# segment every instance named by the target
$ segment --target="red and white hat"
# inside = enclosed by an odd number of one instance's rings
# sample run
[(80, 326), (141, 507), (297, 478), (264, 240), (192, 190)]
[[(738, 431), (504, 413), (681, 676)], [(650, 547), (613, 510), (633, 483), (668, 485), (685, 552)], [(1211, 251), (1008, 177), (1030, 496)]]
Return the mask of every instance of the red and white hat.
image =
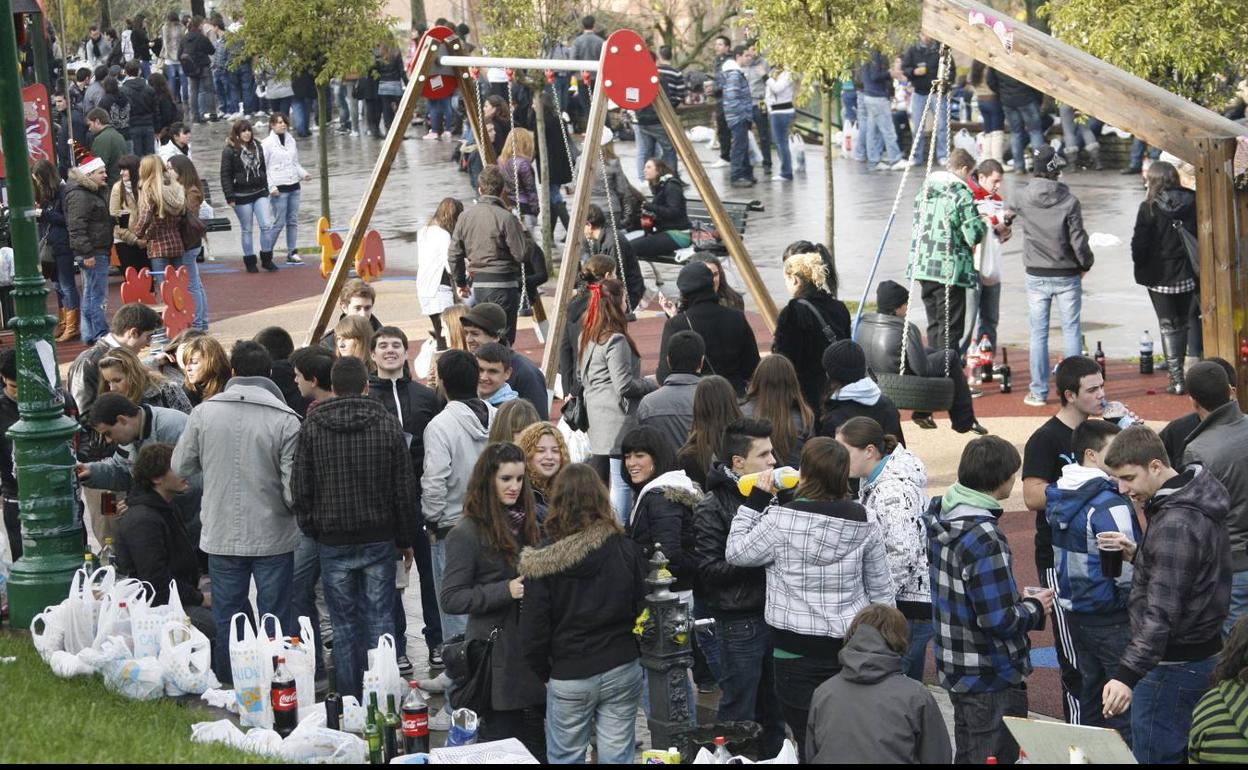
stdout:
[(105, 161), (92, 154), (82, 145), (74, 140), (71, 145), (78, 170), (85, 175), (106, 167)]

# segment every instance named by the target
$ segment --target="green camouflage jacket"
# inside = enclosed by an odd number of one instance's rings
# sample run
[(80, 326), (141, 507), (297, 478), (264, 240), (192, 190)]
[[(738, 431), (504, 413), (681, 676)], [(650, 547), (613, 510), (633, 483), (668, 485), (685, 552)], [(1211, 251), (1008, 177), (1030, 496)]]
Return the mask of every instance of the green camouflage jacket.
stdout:
[(972, 250), (986, 235), (986, 225), (979, 217), (970, 188), (959, 178), (947, 171), (934, 172), (925, 183), (916, 200), (913, 231), (906, 278), (949, 283), (956, 287), (971, 288), (977, 284)]

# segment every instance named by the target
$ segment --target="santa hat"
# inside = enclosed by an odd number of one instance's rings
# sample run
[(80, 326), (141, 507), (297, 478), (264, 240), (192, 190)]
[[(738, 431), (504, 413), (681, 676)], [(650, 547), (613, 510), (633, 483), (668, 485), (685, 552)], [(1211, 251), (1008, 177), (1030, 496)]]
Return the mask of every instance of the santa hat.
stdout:
[(92, 154), (82, 145), (74, 141), (72, 147), (77, 167), (79, 171), (85, 175), (106, 167), (105, 161)]

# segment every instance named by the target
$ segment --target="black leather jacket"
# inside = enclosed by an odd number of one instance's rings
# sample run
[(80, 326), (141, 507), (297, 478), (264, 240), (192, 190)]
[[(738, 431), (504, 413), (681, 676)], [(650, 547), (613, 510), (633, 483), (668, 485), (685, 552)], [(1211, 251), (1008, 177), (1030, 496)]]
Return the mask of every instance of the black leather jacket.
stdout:
[[(866, 313), (860, 323), (856, 341), (863, 348), (868, 366), (875, 372), (898, 373), (900, 366), (902, 328), (905, 321), (901, 317), (876, 313)], [(928, 376), (928, 362), (920, 331), (914, 324), (910, 324), (907, 345), (907, 365), (905, 373), (920, 376)]]
[(702, 592), (702, 597), (715, 617), (729, 618), (763, 614), (766, 602), (766, 578), (765, 567), (751, 568), (732, 566), (725, 559), (726, 543), (733, 518), (746, 499), (739, 494), (736, 483), (724, 471), (722, 463), (716, 462), (707, 474), (706, 495), (694, 508), (695, 553), (698, 567), (698, 582)]

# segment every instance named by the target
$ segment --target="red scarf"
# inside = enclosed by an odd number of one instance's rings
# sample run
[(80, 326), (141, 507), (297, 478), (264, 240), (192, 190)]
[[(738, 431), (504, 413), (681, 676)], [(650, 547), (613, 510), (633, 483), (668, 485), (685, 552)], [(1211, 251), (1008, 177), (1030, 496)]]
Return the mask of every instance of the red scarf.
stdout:
[(601, 300), (601, 287), (600, 283), (594, 283), (589, 285), (590, 300), (583, 328), (587, 329), (591, 327), (599, 311), (599, 307)]

